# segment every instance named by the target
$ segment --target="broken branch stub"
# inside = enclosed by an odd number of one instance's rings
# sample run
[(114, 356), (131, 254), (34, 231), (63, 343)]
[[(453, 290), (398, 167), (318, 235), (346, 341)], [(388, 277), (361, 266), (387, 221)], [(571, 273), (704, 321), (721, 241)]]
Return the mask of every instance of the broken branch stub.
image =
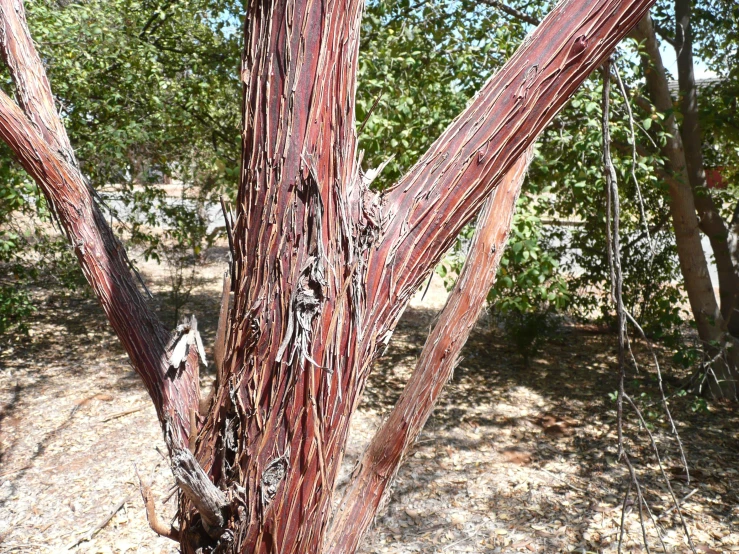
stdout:
[(223, 533), (225, 525), (224, 512), (229, 503), (224, 493), (212, 483), (191, 452), (186, 449), (174, 449), (172, 455), (172, 471), (178, 485), (188, 499), (194, 505), (201, 517), (204, 529), (212, 538), (218, 538)]

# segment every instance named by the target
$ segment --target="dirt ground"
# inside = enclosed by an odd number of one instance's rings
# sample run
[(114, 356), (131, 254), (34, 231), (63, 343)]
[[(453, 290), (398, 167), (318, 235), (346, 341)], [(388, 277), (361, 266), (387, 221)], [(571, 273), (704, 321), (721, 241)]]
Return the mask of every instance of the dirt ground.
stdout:
[[(472, 334), (461, 363), (428, 424), (397, 476), (391, 495), (360, 550), (364, 553), (616, 552), (628, 471), (617, 459), (615, 404), (608, 396), (617, 386), (615, 336), (588, 333), (578, 326), (565, 327), (527, 367), (497, 328), (482, 320)], [(153, 407), (95, 302), (81, 294), (38, 296), (42, 305), (31, 321), (28, 337), (0, 339), (0, 552), (175, 553), (174, 543), (154, 535), (145, 521), (136, 472), (152, 483), (162, 514), (173, 514), (172, 481)], [(653, 434), (698, 553), (739, 552), (739, 494), (738, 490), (739, 414), (731, 405), (710, 405), (704, 410), (691, 397), (674, 397), (670, 401), (691, 470), (688, 483), (666, 421), (658, 405), (647, 406), (658, 399), (655, 374), (647, 366), (644, 346), (636, 343), (636, 354), (643, 368), (629, 380), (631, 390), (639, 390), (648, 428)], [(347, 475), (382, 418), (390, 410), (421, 351), (424, 339), (446, 295), (437, 279), (425, 299), (416, 298), (397, 329), (393, 345), (377, 365), (352, 428), (342, 479)], [(646, 525), (651, 552), (690, 552), (645, 433), (631, 413), (626, 427), (628, 451), (664, 541), (660, 545), (652, 522)], [(219, 300), (223, 250), (213, 250), (202, 268), (202, 279), (184, 309), (197, 314), (206, 345), (212, 341)], [(631, 500), (626, 504), (624, 552), (643, 552), (638, 505)], [(172, 319), (171, 307), (166, 306), (167, 270), (146, 264), (143, 272), (165, 317)], [(665, 353), (661, 353), (668, 389), (679, 383)]]

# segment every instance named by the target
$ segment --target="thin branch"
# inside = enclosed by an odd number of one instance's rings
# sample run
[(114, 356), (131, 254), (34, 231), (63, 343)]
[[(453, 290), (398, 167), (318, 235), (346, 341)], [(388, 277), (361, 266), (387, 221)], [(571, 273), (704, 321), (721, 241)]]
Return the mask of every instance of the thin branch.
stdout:
[(329, 531), (327, 552), (337, 554), (354, 551), (363, 534), (368, 528), (381, 501), (400, 465), (404, 456), (417, 437), (431, 412), (445, 384), (451, 376), (460, 352), (476, 322), (494, 278), (505, 247), (515, 205), (530, 159), (530, 151), (516, 164), (485, 205), (478, 219), (478, 226), (463, 269), (434, 329), (428, 338), (415, 369), (394, 409), (387, 420), (375, 434), (345, 492)]
[(67, 547), (67, 550), (71, 550), (84, 542), (91, 541), (102, 529), (106, 527), (113, 518), (125, 505), (130, 499), (131, 495), (129, 494), (118, 503), (101, 521), (83, 535), (75, 542), (71, 544)]
[(663, 40), (677, 50), (680, 46), (677, 40), (671, 36), (667, 30), (661, 26), (655, 23), (653, 23), (655, 31), (660, 37)]
[[(627, 111), (630, 134), (630, 139), (632, 147), (631, 165), (630, 167), (632, 179), (635, 185), (640, 213), (650, 252), (650, 266), (654, 256), (654, 247), (650, 236), (648, 223), (645, 212), (644, 202), (639, 183), (636, 174), (637, 155), (636, 142), (636, 138), (634, 128), (634, 120), (627, 91), (622, 80), (616, 64), (613, 64), (614, 71), (624, 102)], [(608, 76), (610, 80), (610, 72)]]
[(537, 26), (541, 23), (539, 20), (531, 16), (498, 0), (480, 0), (484, 3), (497, 8), (516, 19), (532, 25)]
[(159, 535), (177, 542), (180, 540), (180, 534), (178, 529), (170, 525), (167, 525), (160, 520), (156, 512), (156, 505), (153, 493), (149, 485), (144, 484), (136, 467), (136, 474), (139, 480), (139, 488), (145, 507), (147, 520), (151, 529)]
[(696, 553), (690, 533), (680, 508), (680, 504), (672, 488), (671, 483), (665, 471), (659, 451), (655, 440), (645, 421), (641, 412), (629, 395), (625, 395), (624, 397), (632, 407), (648, 436), (659, 467), (660, 471), (669, 493), (673, 501), (673, 508), (677, 510), (682, 526), (687, 538), (692, 551)]

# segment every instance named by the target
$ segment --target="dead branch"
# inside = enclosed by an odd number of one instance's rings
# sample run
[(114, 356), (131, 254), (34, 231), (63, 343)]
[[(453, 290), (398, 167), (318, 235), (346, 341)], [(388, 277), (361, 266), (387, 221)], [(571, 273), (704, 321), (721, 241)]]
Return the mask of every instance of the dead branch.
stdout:
[(102, 419), (102, 423), (106, 423), (112, 420), (126, 416), (135, 413), (142, 411), (144, 408), (143, 406), (136, 408), (127, 410), (113, 414)]
[(145, 507), (147, 520), (151, 529), (159, 535), (179, 543), (180, 537), (179, 530), (172, 526), (162, 523), (159, 519), (156, 512), (156, 505), (153, 493), (150, 486), (145, 484), (136, 470), (136, 473), (139, 480), (139, 487)]
[[(627, 464), (630, 478), (622, 510), (621, 523), (622, 527), (617, 550), (621, 552), (626, 503), (633, 484), (636, 491), (644, 548), (650, 553), (643, 512), (645, 508), (655, 529), (663, 551), (665, 547), (660, 530), (645, 498), (638, 477), (625, 447), (623, 428), (624, 422), (624, 399), (632, 407), (648, 436), (663, 479), (671, 496), (674, 505), (678, 510), (683, 528), (692, 551), (696, 552), (689, 531), (679, 508), (679, 504), (663, 466), (660, 454), (655, 439), (647, 427), (640, 410), (625, 391), (626, 362), (625, 357), (627, 343), (634, 365), (636, 362), (627, 339), (626, 321), (629, 316), (623, 304), (621, 256), (619, 231), (620, 217), (620, 204), (617, 180), (610, 153), (611, 142), (609, 124), (611, 69), (612, 62), (608, 60), (603, 67), (602, 117), (603, 163), (606, 186), (606, 235), (611, 287), (611, 298), (616, 309), (618, 321), (618, 352), (619, 378), (617, 404), (618, 457)], [(660, 389), (667, 414), (673, 425), (673, 431), (677, 434), (670, 412), (667, 406), (661, 380), (661, 373), (655, 356), (655, 361), (660, 380)], [(624, 101), (628, 103), (625, 88), (621, 86), (621, 92), (624, 96)], [(682, 456), (682, 445), (678, 436), (678, 441)], [(632, 168), (632, 177), (636, 182), (636, 177)], [(627, 115), (632, 119), (630, 108)], [(633, 142), (633, 121), (632, 123), (632, 140)], [(617, 74), (618, 83), (622, 82)], [(638, 329), (643, 332), (637, 323)]]
[(186, 449), (174, 449), (172, 453), (172, 471), (179, 487), (190, 502), (194, 505), (201, 517), (205, 531), (214, 538), (218, 538), (222, 534), (225, 523), (223, 511), (228, 504), (225, 494), (213, 484), (191, 452)]

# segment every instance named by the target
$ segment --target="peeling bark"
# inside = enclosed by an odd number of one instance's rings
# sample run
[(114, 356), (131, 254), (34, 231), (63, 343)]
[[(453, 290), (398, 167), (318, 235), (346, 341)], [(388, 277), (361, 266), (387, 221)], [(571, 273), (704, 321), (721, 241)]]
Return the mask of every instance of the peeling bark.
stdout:
[[(458, 233), (581, 82), (600, 63), (646, 11), (650, 0), (628, 2), (571, 0), (558, 5), (554, 11), (394, 189), (380, 198), (369, 191), (357, 163), (353, 105), (361, 3), (352, 0), (340, 5), (262, 0), (249, 5), (242, 76), (245, 86), (242, 180), (236, 205), (234, 279), (234, 303), (224, 365), (224, 377), (202, 431), (197, 456), (221, 488), (237, 482), (248, 491), (243, 516), (233, 515), (236, 544), (249, 545), (250, 552), (319, 552), (330, 513), (332, 491), (350, 420), (379, 347), (385, 346), (409, 298)], [(259, 491), (267, 469), (290, 451), (290, 466), (268, 506), (261, 506)], [(185, 532), (190, 524), (186, 515), (181, 524)]]

